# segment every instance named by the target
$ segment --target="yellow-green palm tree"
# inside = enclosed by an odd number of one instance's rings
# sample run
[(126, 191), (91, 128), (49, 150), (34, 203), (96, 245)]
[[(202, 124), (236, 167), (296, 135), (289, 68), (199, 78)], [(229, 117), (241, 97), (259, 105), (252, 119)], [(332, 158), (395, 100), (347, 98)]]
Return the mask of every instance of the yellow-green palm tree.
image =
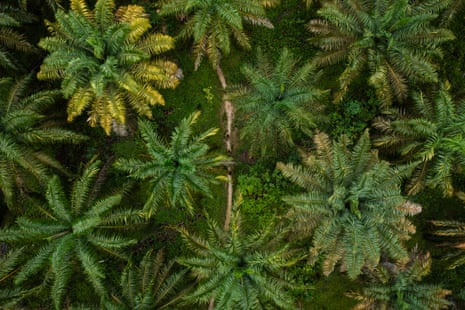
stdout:
[(125, 124), (128, 106), (139, 114), (152, 118), (152, 106), (166, 103), (157, 88), (175, 88), (179, 81), (176, 77), (177, 66), (172, 62), (153, 57), (174, 48), (174, 41), (170, 36), (158, 33), (147, 33), (151, 26), (148, 16), (141, 6), (133, 5), (119, 7), (115, 12), (114, 0), (98, 0), (91, 11), (84, 0), (71, 0), (71, 10), (67, 13), (60, 10), (56, 13), (56, 23), (46, 22), (52, 35), (41, 40), (38, 45), (51, 53), (44, 60), (38, 75), (39, 79), (62, 79), (61, 85), (64, 96), (69, 99), (68, 106), (68, 122), (82, 114), (84, 110), (89, 109), (88, 123), (92, 126), (100, 125), (109, 135), (114, 123)]

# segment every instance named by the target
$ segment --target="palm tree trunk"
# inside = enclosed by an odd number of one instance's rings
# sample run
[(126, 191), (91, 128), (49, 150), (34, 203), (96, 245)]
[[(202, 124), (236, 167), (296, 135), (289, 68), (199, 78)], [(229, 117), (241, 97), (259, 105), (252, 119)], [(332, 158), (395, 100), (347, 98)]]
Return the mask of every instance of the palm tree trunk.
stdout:
[[(234, 117), (234, 107), (232, 103), (228, 100), (223, 100), (223, 109), (227, 119), (226, 126), (225, 140), (227, 152), (232, 155), (232, 128)], [(226, 212), (225, 217), (224, 230), (229, 231), (231, 213), (233, 204), (233, 166), (229, 165), (227, 169), (228, 171), (227, 202)], [(222, 87), (224, 91), (227, 86), (226, 80), (223, 72), (219, 64), (216, 69), (218, 77)], [(210, 307), (213, 307), (211, 301), (210, 303)]]

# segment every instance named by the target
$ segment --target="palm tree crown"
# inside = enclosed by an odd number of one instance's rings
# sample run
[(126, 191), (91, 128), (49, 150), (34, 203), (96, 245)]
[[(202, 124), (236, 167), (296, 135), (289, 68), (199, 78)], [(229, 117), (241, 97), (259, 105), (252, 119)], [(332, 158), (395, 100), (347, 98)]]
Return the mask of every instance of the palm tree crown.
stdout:
[(99, 261), (98, 249), (119, 256), (120, 250), (127, 246), (134, 244), (136, 240), (127, 238), (115, 232), (111, 227), (123, 225), (132, 219), (136, 219), (136, 212), (128, 210), (119, 210), (115, 209), (121, 201), (121, 195), (117, 194), (98, 200), (92, 198), (93, 183), (99, 171), (98, 166), (100, 162), (95, 162), (84, 170), (83, 175), (75, 182), (69, 200), (57, 176), (51, 178), (48, 184), (46, 195), (47, 205), (40, 208), (45, 217), (37, 218), (30, 218), (25, 216), (17, 218), (15, 226), (0, 231), (0, 241), (21, 245), (28, 245), (28, 250), (33, 256), (21, 268), (15, 277), (15, 284), (21, 284), (43, 269), (52, 273), (53, 281), (51, 289), (51, 296), (56, 309), (62, 309), (61, 305), (67, 289), (68, 282), (75, 271), (74, 262), (78, 261), (98, 295), (105, 296), (105, 289), (103, 281), (105, 277), (103, 266)]
[(308, 29), (317, 36), (311, 40), (323, 50), (313, 61), (319, 65), (330, 65), (341, 62), (346, 62), (345, 70), (339, 78), (340, 90), (336, 97), (336, 101), (340, 101), (346, 93), (350, 85), (357, 77), (368, 69), (368, 83), (375, 88), (377, 95), (384, 104), (388, 105), (394, 100), (403, 101), (406, 96), (409, 82), (437, 82), (436, 66), (432, 63), (433, 57), (442, 54), (438, 46), (443, 42), (455, 38), (449, 30), (436, 28), (430, 24), (437, 16), (436, 12), (448, 2), (440, 0), (428, 1), (428, 4), (409, 3), (409, 0), (381, 0), (369, 1), (357, 0), (351, 1), (335, 0), (324, 2), (323, 7), (317, 12), (323, 19), (312, 20), (308, 25)]
[(59, 97), (59, 91), (42, 91), (27, 95), (33, 77), (29, 75), (17, 80), (6, 78), (0, 78), (0, 189), (7, 204), (10, 208), (14, 208), (18, 195), (23, 194), (40, 184), (45, 184), (50, 176), (47, 168), (52, 167), (64, 171), (63, 167), (44, 150), (44, 145), (63, 142), (68, 143), (76, 143), (85, 140), (84, 136), (72, 132), (58, 127), (52, 123), (48, 122), (44, 114), (44, 110), (54, 103)]
[(450, 86), (446, 83), (431, 96), (421, 92), (412, 94), (414, 105), (414, 116), (405, 115), (402, 111), (392, 111), (390, 116), (386, 118), (378, 118), (373, 125), (382, 131), (383, 136), (375, 141), (375, 145), (397, 150), (403, 156), (411, 160), (418, 161), (418, 165), (408, 185), (409, 194), (417, 194), (425, 185), (429, 187), (439, 187), (445, 195), (450, 196), (455, 192), (452, 183), (452, 175), (455, 171), (459, 171), (461, 167), (465, 167), (465, 101), (455, 104), (448, 90)]
[(151, 191), (150, 196), (145, 206), (145, 210), (150, 214), (155, 211), (161, 197), (167, 196), (170, 204), (174, 205), (181, 203), (191, 209), (192, 205), (192, 191), (198, 191), (210, 197), (209, 183), (215, 182), (210, 171), (214, 167), (224, 164), (227, 159), (224, 155), (214, 156), (209, 153), (209, 147), (203, 140), (217, 133), (218, 129), (210, 129), (197, 136), (193, 136), (192, 127), (198, 119), (200, 112), (196, 112), (181, 121), (172, 134), (169, 145), (167, 145), (160, 139), (151, 123), (143, 120), (139, 120), (139, 128), (148, 153), (141, 158), (121, 159), (116, 162), (116, 166), (120, 169), (130, 173), (131, 177), (150, 180)]
[(418, 206), (405, 200), (401, 193), (400, 184), (402, 177), (409, 173), (412, 168), (408, 166), (393, 168), (387, 162), (379, 160), (376, 150), (372, 152), (368, 132), (365, 132), (353, 148), (349, 151), (347, 139), (343, 136), (340, 141), (331, 143), (327, 135), (320, 133), (315, 136), (316, 152), (304, 158), (304, 166), (278, 163), (278, 168), (293, 182), (306, 189), (306, 193), (285, 197), (284, 200), (292, 206), (289, 216), (297, 235), (303, 237), (312, 235), (313, 246), (310, 250), (311, 257), (316, 259), (320, 253), (324, 256), (323, 269), (325, 274), (331, 273), (338, 262), (341, 266), (341, 270), (346, 270), (351, 278), (357, 277), (364, 266), (372, 270), (379, 262), (381, 253), (385, 253), (396, 259), (404, 258), (407, 254), (401, 242), (409, 238), (409, 234), (414, 232), (415, 228), (406, 218), (407, 214), (418, 212)]
[(209, 220), (209, 228), (207, 240), (191, 235), (184, 229), (178, 229), (186, 243), (196, 256), (177, 260), (182, 264), (190, 268), (193, 274), (199, 281), (196, 288), (185, 300), (200, 303), (207, 303), (211, 298), (215, 298), (215, 309), (227, 310), (232, 309), (263, 309), (263, 304), (270, 303), (284, 309), (295, 309), (293, 302), (287, 291), (291, 286), (282, 269), (295, 263), (291, 256), (293, 252), (286, 246), (279, 245), (282, 238), (274, 232), (271, 224), (266, 230), (249, 235), (245, 235), (241, 229), (239, 212), (237, 208), (232, 214), (231, 221), (231, 229), (227, 231), (222, 230), (214, 221)]
[(163, 251), (159, 251), (155, 256), (151, 249), (143, 258), (138, 267), (134, 265), (130, 262), (124, 270), (121, 276), (121, 282), (122, 292), (121, 296), (112, 296), (117, 304), (111, 304), (107, 302), (105, 309), (110, 310), (135, 310), (170, 309), (181, 301), (181, 298), (184, 297), (187, 291), (178, 292), (177, 288), (181, 283), (185, 275), (186, 271), (172, 273), (174, 262), (172, 261), (165, 265), (163, 264), (164, 258)]
[(160, 12), (161, 15), (177, 14), (181, 13), (190, 16), (180, 35), (182, 38), (193, 37), (194, 43), (195, 68), (198, 68), (205, 53), (214, 67), (219, 65), (221, 54), (228, 55), (231, 49), (231, 36), (243, 48), (250, 49), (250, 44), (249, 39), (244, 31), (244, 21), (256, 25), (261, 25), (269, 28), (273, 27), (270, 21), (266, 19), (264, 10), (261, 4), (256, 0), (169, 0), (164, 3)]
[(429, 253), (425, 254), (418, 253), (415, 249), (410, 255), (410, 260), (406, 262), (399, 262), (395, 264), (387, 262), (382, 263), (377, 267), (372, 276), (372, 282), (368, 286), (364, 288), (361, 294), (349, 294), (359, 302), (353, 310), (371, 310), (382, 309), (417, 310), (428, 309), (433, 310), (446, 309), (452, 304), (444, 298), (451, 293), (437, 285), (425, 284), (420, 283), (421, 279), (426, 276), (430, 272), (432, 260)]
[(151, 59), (156, 55), (174, 48), (174, 40), (169, 36), (157, 33), (146, 34), (151, 27), (150, 22), (143, 8), (135, 5), (123, 6), (114, 13), (115, 6), (113, 0), (98, 0), (93, 11), (89, 10), (84, 0), (71, 0), (71, 9), (67, 14), (60, 10), (56, 14), (56, 23), (48, 23), (49, 29), (54, 36), (43, 38), (38, 45), (51, 53), (45, 59), (38, 74), (39, 79), (62, 79), (61, 87), (65, 97), (70, 99), (68, 103), (68, 122), (72, 120), (90, 106), (88, 122), (93, 126), (100, 125), (108, 135), (111, 131), (113, 121), (124, 125), (127, 113), (127, 103), (139, 114), (152, 118), (151, 106), (164, 103), (164, 99), (156, 88), (175, 88), (179, 81), (175, 76), (177, 67), (174, 63), (160, 59)]
[(245, 65), (240, 69), (247, 82), (246, 85), (237, 87), (229, 93), (230, 99), (234, 101), (244, 124), (241, 130), (241, 139), (248, 142), (252, 154), (264, 156), (272, 152), (294, 145), (294, 137), (297, 130), (311, 136), (311, 129), (315, 127), (315, 115), (320, 108), (316, 100), (321, 98), (323, 92), (315, 87), (314, 83), (316, 79), (313, 68), (310, 64), (299, 66), (297, 60), (287, 49), (283, 49), (280, 57), (275, 66), (271, 66), (266, 56), (259, 51), (257, 58), (257, 66)]
[(434, 235), (450, 239), (444, 244), (454, 249), (445, 256), (449, 263), (448, 269), (454, 269), (465, 264), (465, 240), (464, 235), (465, 227), (465, 223), (463, 222), (452, 220), (445, 220), (441, 221), (432, 221), (432, 223), (437, 229), (433, 233)]

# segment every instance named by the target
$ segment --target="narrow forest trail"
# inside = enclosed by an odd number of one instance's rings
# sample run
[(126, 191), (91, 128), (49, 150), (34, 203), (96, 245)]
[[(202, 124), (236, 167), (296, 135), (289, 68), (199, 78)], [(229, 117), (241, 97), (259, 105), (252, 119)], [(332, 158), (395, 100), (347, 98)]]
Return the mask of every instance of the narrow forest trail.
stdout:
[[(222, 113), (226, 113), (225, 139), (226, 149), (229, 155), (232, 155), (233, 146), (232, 145), (233, 127), (233, 123), (235, 114), (235, 110), (233, 104), (228, 100), (223, 99), (223, 106)], [(233, 203), (233, 164), (229, 164), (227, 167), (227, 176), (228, 180), (227, 191), (227, 203), (225, 217), (224, 228), (225, 232), (229, 230), (232, 209)], [(217, 66), (216, 71), (222, 87), (225, 92), (227, 87), (227, 83), (223, 72), (220, 66)]]

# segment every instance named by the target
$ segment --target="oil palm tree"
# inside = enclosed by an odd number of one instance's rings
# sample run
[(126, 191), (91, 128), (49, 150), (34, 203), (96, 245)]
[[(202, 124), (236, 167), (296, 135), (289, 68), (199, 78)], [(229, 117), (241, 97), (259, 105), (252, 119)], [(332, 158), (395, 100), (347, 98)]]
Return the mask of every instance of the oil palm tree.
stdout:
[[(278, 6), (281, 4), (281, 0), (256, 0), (259, 1), (262, 5), (263, 7), (268, 8), (273, 8)], [(315, 2), (317, 1), (315, 0), (302, 0), (302, 1), (305, 5), (307, 9)]]
[(244, 22), (271, 28), (273, 27), (270, 21), (266, 18), (264, 9), (259, 1), (253, 0), (225, 0), (221, 1), (213, 0), (168, 0), (163, 3), (160, 13), (162, 15), (184, 14), (188, 16), (188, 20), (185, 24), (183, 29), (179, 35), (182, 38), (188, 38), (192, 37), (194, 41), (194, 46), (195, 68), (197, 69), (206, 54), (214, 68), (219, 67), (221, 55), (227, 56), (231, 49), (231, 36), (240, 47), (247, 49), (251, 48), (249, 39), (245, 32), (244, 26)]
[(195, 254), (191, 257), (178, 259), (179, 263), (189, 268), (198, 281), (194, 291), (186, 297), (186, 301), (203, 304), (209, 302), (211, 298), (215, 299), (214, 308), (223, 310), (234, 309), (263, 309), (265, 304), (271, 304), (281, 309), (295, 309), (293, 300), (288, 291), (292, 286), (285, 274), (284, 269), (292, 265), (297, 261), (292, 257), (294, 253), (288, 249), (288, 245), (282, 245), (282, 235), (276, 233), (271, 225), (264, 230), (248, 235), (244, 234), (241, 228), (241, 222), (238, 207), (232, 212), (230, 231), (223, 231), (213, 220), (208, 219), (209, 226), (207, 239), (192, 235), (186, 229), (180, 228), (179, 231), (186, 244)]
[(182, 120), (172, 133), (169, 144), (165, 144), (157, 134), (152, 124), (144, 120), (139, 120), (139, 128), (148, 153), (143, 155), (139, 158), (119, 159), (115, 164), (117, 168), (129, 173), (131, 177), (142, 180), (148, 180), (150, 184), (150, 193), (144, 209), (150, 216), (156, 209), (161, 199), (167, 196), (169, 203), (173, 206), (180, 203), (192, 210), (192, 192), (200, 192), (211, 197), (209, 184), (214, 182), (215, 178), (212, 174), (212, 168), (225, 164), (227, 157), (223, 156), (214, 156), (209, 151), (209, 146), (205, 143), (205, 139), (216, 134), (219, 129), (210, 129), (194, 137), (192, 127), (197, 121), (201, 112), (196, 112)]
[(411, 98), (414, 104), (413, 115), (406, 114), (401, 111), (392, 110), (389, 116), (375, 119), (374, 126), (381, 130), (383, 136), (375, 140), (375, 145), (395, 150), (406, 159), (419, 162), (414, 172), (410, 181), (407, 185), (409, 194), (416, 194), (426, 186), (431, 187), (439, 187), (445, 196), (451, 196), (454, 192), (452, 181), (452, 175), (457, 172), (465, 166), (465, 102), (454, 102), (449, 92), (450, 85), (446, 83), (431, 95), (423, 92), (414, 93)]
[(314, 136), (316, 151), (303, 158), (304, 166), (278, 163), (278, 167), (286, 177), (307, 191), (304, 193), (285, 197), (284, 201), (293, 206), (289, 213), (290, 225), (299, 238), (311, 237), (310, 260), (314, 261), (321, 255), (323, 259), (322, 267), (325, 275), (331, 273), (339, 262), (341, 271), (347, 271), (350, 278), (355, 279), (364, 267), (372, 269), (378, 265), (382, 252), (395, 259), (402, 259), (408, 256), (403, 244), (416, 229), (405, 216), (421, 211), (421, 207), (405, 200), (401, 193), (400, 182), (412, 169), (409, 165), (396, 168), (391, 167), (388, 162), (379, 159), (376, 151), (372, 150), (369, 136), (367, 130), (351, 150), (348, 146), (350, 142), (343, 135), (339, 141), (331, 142), (326, 134), (320, 133)]
[(318, 101), (324, 93), (315, 86), (317, 77), (313, 68), (310, 64), (301, 65), (288, 49), (283, 49), (277, 62), (274, 66), (270, 64), (267, 57), (259, 50), (257, 57), (257, 65), (243, 65), (241, 71), (247, 84), (235, 87), (228, 96), (235, 104), (243, 124), (240, 130), (240, 138), (249, 145), (251, 154), (263, 157), (294, 145), (296, 133), (302, 132), (311, 136), (312, 129), (316, 127), (317, 112), (322, 109)]
[(406, 97), (409, 84), (415, 82), (437, 82), (436, 66), (433, 62), (434, 58), (441, 55), (440, 44), (453, 39), (454, 35), (449, 30), (436, 28), (431, 22), (437, 17), (437, 13), (447, 1), (438, 0), (428, 1), (427, 5), (420, 2), (412, 2), (408, 0), (380, 0), (370, 1), (356, 0), (352, 1), (335, 0), (324, 2), (318, 14), (322, 19), (311, 20), (308, 25), (308, 29), (316, 36), (310, 40), (322, 49), (313, 62), (321, 67), (343, 62), (345, 69), (339, 78), (340, 88), (335, 98), (336, 103), (341, 101), (355, 79), (363, 74), (368, 77), (368, 84), (375, 88), (378, 97), (385, 105), (389, 105), (395, 100), (402, 102)]
[(406, 262), (399, 262), (395, 264), (388, 262), (384, 262), (379, 265), (371, 275), (371, 280), (361, 293), (352, 293), (348, 295), (359, 301), (354, 310), (396, 309), (405, 310), (417, 310), (428, 309), (433, 310), (446, 309), (452, 304), (445, 297), (451, 294), (450, 291), (442, 288), (438, 285), (427, 284), (421, 283), (422, 278), (429, 274), (431, 268), (432, 260), (429, 253), (423, 254), (414, 249), (410, 255), (410, 259)]
[(92, 126), (100, 125), (109, 135), (114, 124), (125, 124), (128, 106), (139, 114), (152, 118), (152, 106), (166, 103), (157, 88), (175, 88), (179, 81), (175, 76), (178, 67), (174, 63), (154, 57), (174, 47), (174, 41), (170, 36), (157, 33), (147, 33), (151, 27), (149, 19), (143, 8), (135, 5), (123, 6), (114, 12), (115, 5), (113, 0), (98, 0), (93, 10), (89, 9), (85, 0), (71, 0), (71, 10), (67, 13), (60, 10), (56, 13), (56, 23), (47, 23), (52, 36), (41, 39), (39, 46), (51, 53), (45, 58), (38, 75), (39, 79), (60, 79), (63, 95), (68, 99), (68, 121), (72, 121), (85, 110), (89, 109), (88, 123)]
[[(59, 9), (63, 9), (62, 2), (62, 0), (39, 0), (39, 4), (43, 4), (44, 3), (54, 12), (55, 12)], [(30, 0), (18, 0), (22, 9), (24, 10), (28, 10), (29, 5), (31, 2), (34, 3)]]
[(146, 253), (138, 266), (134, 266), (131, 261), (124, 270), (121, 276), (121, 280), (120, 284), (122, 289), (121, 296), (112, 295), (115, 303), (106, 302), (105, 309), (112, 310), (135, 310), (171, 309), (179, 303), (186, 294), (188, 290), (179, 291), (178, 287), (182, 284), (186, 271), (172, 272), (174, 261), (164, 264), (164, 253), (160, 250), (155, 256), (152, 250)]
[(9, 78), (0, 78), (0, 189), (4, 199), (9, 208), (13, 209), (17, 207), (18, 198), (29, 191), (38, 191), (41, 184), (45, 185), (50, 175), (48, 168), (54, 168), (62, 171), (66, 170), (46, 150), (44, 146), (59, 143), (77, 143), (83, 141), (85, 137), (68, 130), (60, 128), (52, 122), (48, 122), (44, 111), (55, 103), (60, 95), (59, 91), (42, 91), (30, 94), (30, 88), (32, 80), (32, 75), (28, 75), (16, 80)]
[[(98, 295), (105, 296), (106, 292), (104, 283), (105, 271), (101, 259), (105, 261), (113, 257), (121, 256), (121, 250), (137, 241), (124, 236), (115, 229), (139, 219), (136, 211), (117, 208), (122, 198), (122, 194), (114, 194), (104, 198), (97, 199), (94, 191), (97, 187), (93, 186), (99, 171), (99, 162), (97, 161), (88, 166), (74, 184), (69, 199), (58, 177), (52, 177), (48, 183), (46, 194), (46, 206), (37, 206), (42, 216), (33, 217), (23, 216), (16, 219), (16, 224), (11, 227), (0, 230), (0, 241), (19, 246), (27, 246), (27, 253), (32, 255), (21, 267), (14, 280), (15, 285), (21, 285), (37, 275), (41, 271), (53, 279), (50, 293), (55, 309), (60, 309), (71, 278), (75, 272), (79, 270), (83, 272)], [(106, 256), (100, 256), (103, 251)]]
[(30, 23), (34, 21), (34, 17), (25, 11), (7, 4), (0, 4), (0, 67), (7, 69), (18, 69), (20, 65), (9, 49), (11, 49), (22, 52), (29, 53), (37, 51), (35, 47), (26, 40), (25, 36), (13, 29), (19, 27), (25, 23)]

